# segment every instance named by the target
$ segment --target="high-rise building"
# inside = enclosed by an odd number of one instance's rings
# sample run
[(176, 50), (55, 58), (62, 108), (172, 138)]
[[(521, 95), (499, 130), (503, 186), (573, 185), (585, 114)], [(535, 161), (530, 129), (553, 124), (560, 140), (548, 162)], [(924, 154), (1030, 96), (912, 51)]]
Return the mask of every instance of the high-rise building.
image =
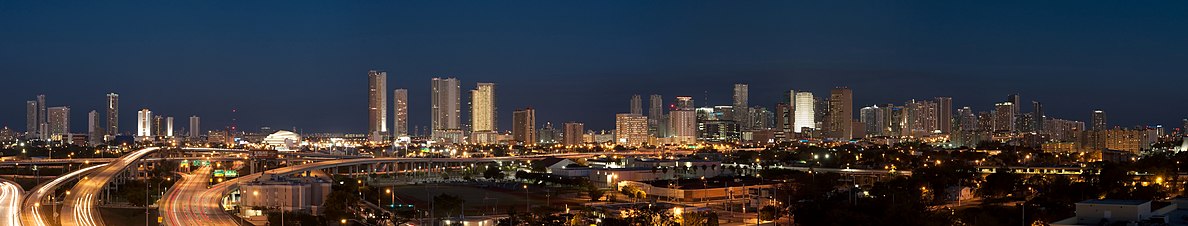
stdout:
[(676, 96), (676, 101), (674, 104), (674, 109), (694, 109), (695, 107), (694, 99), (690, 96), (678, 96), (677, 98)]
[(847, 87), (838, 87), (831, 90), (829, 101), (829, 117), (827, 129), (830, 138), (842, 140), (848, 140), (853, 139), (853, 116), (852, 111), (853, 107), (852, 96), (852, 90)]
[(1032, 113), (1034, 122), (1033, 123), (1033, 128), (1029, 128), (1034, 132), (1044, 132), (1046, 123), (1046, 115), (1045, 115), (1042, 103), (1038, 101), (1033, 101), (1033, 111)]
[(164, 135), (164, 136), (168, 138), (172, 138), (174, 135), (174, 128), (173, 126), (174, 118), (170, 116), (165, 118)]
[(145, 141), (152, 140), (153, 138), (152, 128), (153, 124), (153, 113), (149, 109), (145, 108), (137, 111), (137, 131), (136, 135), (138, 140)]
[(69, 141), (70, 125), (70, 108), (67, 106), (56, 107), (48, 108), (47, 112), (48, 116), (47, 123), (49, 129), (47, 133), (50, 139), (58, 141)]
[(949, 134), (953, 129), (952, 118), (953, 114), (952, 99), (951, 97), (936, 97), (935, 101), (937, 105), (937, 126), (942, 134)]
[(797, 133), (805, 132), (804, 129), (815, 130), (816, 126), (815, 100), (811, 92), (797, 92), (795, 96), (794, 111), (793, 131)]
[(642, 107), (642, 99), (640, 95), (636, 94), (631, 97), (630, 104), (630, 112), (633, 114), (637, 114), (641, 115), (643, 114)]
[(163, 136), (164, 134), (164, 120), (163, 116), (159, 115), (155, 115), (153, 118), (152, 127), (152, 134), (154, 134), (154, 136)]
[(1092, 130), (1103, 130), (1107, 129), (1106, 113), (1102, 110), (1094, 110), (1092, 113)]
[(497, 125), (495, 87), (495, 83), (478, 83), (476, 88), (471, 91), (471, 124), (472, 132), (492, 132), (497, 131)]
[(48, 139), (48, 126), (47, 122), (48, 118), (46, 99), (46, 97), (43, 93), (36, 96), (38, 104), (38, 126), (38, 134), (40, 139), (44, 140)]
[(376, 142), (382, 141), (388, 134), (387, 121), (387, 87), (386, 89), (387, 79), (386, 72), (382, 71), (370, 70), (368, 73), (369, 82), (368, 101), (368, 131), (369, 141)]
[(579, 122), (568, 122), (564, 124), (564, 145), (571, 146), (582, 145), (584, 142), (583, 138), (584, 132), (584, 124)]
[(645, 144), (648, 140), (647, 131), (647, 117), (638, 114), (622, 113), (616, 115), (616, 125), (615, 136), (616, 144), (631, 146), (637, 146)]
[(1011, 103), (1010, 113), (1012, 116), (1011, 120), (1016, 120), (1010, 125), (1012, 126), (1010, 130), (1016, 132), (1024, 130), (1022, 123), (1019, 123), (1018, 119), (1021, 118), (1021, 113), (1020, 109), (1022, 105), (1022, 102), (1020, 102), (1020, 94), (1012, 94), (1007, 96), (1006, 102)]
[(775, 121), (774, 123), (776, 135), (775, 136), (777, 140), (781, 140), (786, 139), (791, 137), (792, 129), (792, 108), (790, 104), (781, 102), (782, 103), (777, 103), (775, 110)]
[(696, 113), (691, 109), (682, 109), (669, 112), (671, 136), (676, 144), (689, 144), (694, 143), (697, 137), (697, 126)]
[(26, 101), (27, 109), (26, 113), (27, 115), (27, 119), (26, 126), (27, 124), (26, 133), (26, 138), (30, 139), (39, 137), (39, 119), (38, 117), (39, 113), (39, 109), (38, 102), (34, 100)]
[(956, 114), (958, 118), (958, 126), (959, 130), (964, 131), (973, 131), (978, 130), (978, 120), (976, 115), (970, 107), (963, 107), (960, 109), (958, 109)]
[(1016, 128), (1015, 125), (1015, 120), (1016, 116), (1013, 112), (1015, 108), (1013, 102), (1001, 102), (995, 104), (993, 120), (993, 131), (1012, 131)]
[(867, 136), (886, 136), (885, 130), (889, 125), (886, 108), (881, 108), (875, 104), (869, 107), (860, 108), (860, 122), (864, 124), (863, 127)]
[(201, 136), (201, 121), (199, 117), (197, 116), (191, 116), (189, 119), (189, 131), (188, 135), (191, 140), (198, 141)]
[(746, 131), (754, 130), (748, 103), (749, 93), (749, 84), (734, 84), (733, 91), (733, 102), (732, 106), (734, 111), (732, 118), (739, 126), (741, 130)]
[(937, 119), (938, 111), (937, 103), (929, 101), (925, 101), (911, 100), (904, 105), (907, 112), (906, 123), (904, 132), (911, 136), (920, 137), (926, 136), (935, 133), (938, 129)]
[(533, 145), (537, 143), (535, 117), (535, 110), (530, 107), (524, 109), (513, 111), (513, 130), (512, 132), (513, 140), (524, 145)]
[(106, 130), (107, 135), (113, 137), (119, 134), (119, 129), (118, 125), (119, 121), (119, 95), (116, 93), (109, 93), (105, 96), (107, 97), (106, 120)]
[(649, 134), (654, 137), (661, 137), (662, 133), (660, 130), (660, 123), (666, 123), (665, 121), (661, 121), (664, 117), (665, 113), (663, 109), (664, 104), (663, 103), (662, 96), (658, 94), (650, 95), (649, 102), (648, 116), (649, 130)]
[(393, 132), (394, 136), (404, 136), (408, 135), (408, 93), (407, 89), (397, 89), (393, 91), (394, 107), (394, 117)]
[(460, 122), (461, 111), (460, 102), (460, 83), (458, 79), (454, 78), (432, 78), (432, 84), (431, 135), (435, 139), (445, 139), (453, 142), (457, 142), (461, 131)]
[(103, 127), (100, 120), (100, 115), (97, 111), (93, 110), (88, 113), (87, 118), (88, 126), (87, 124), (88, 140), (88, 145), (93, 146), (100, 144), (103, 140)]
[(561, 142), (564, 140), (561, 136), (563, 131), (556, 129), (551, 122), (546, 121), (543, 127), (537, 131), (537, 139), (539, 144), (556, 144)]

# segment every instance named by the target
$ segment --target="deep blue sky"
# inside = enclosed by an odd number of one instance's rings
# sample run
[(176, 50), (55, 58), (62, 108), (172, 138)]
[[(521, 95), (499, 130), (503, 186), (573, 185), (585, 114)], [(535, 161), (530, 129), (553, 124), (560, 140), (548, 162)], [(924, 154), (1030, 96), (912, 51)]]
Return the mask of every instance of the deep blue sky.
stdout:
[(268, 126), (316, 131), (361, 132), (365, 130), (367, 69), (388, 70), (390, 88), (409, 88), (412, 124), (427, 126), (430, 77), (453, 76), (463, 80), (463, 90), (471, 90), (476, 82), (497, 82), (501, 129), (510, 129), (511, 110), (527, 106), (538, 108), (539, 123), (577, 120), (594, 129), (613, 129), (613, 114), (627, 111), (630, 94), (663, 94), (667, 102), (677, 95), (694, 95), (701, 106), (706, 92), (712, 104), (728, 105), (733, 82), (751, 83), (750, 103), (773, 106), (788, 89), (809, 90), (824, 96), (833, 85), (853, 87), (856, 106), (903, 102), (909, 99), (954, 96), (954, 105), (986, 110), (1010, 93), (1022, 93), (1024, 102), (1045, 101), (1049, 116), (1086, 121), (1092, 108), (1107, 110), (1111, 124), (1127, 126), (1161, 123), (1176, 126), (1187, 113), (1184, 85), (1188, 79), (1188, 1), (1134, 2), (1038, 1), (1000, 2), (937, 1), (915, 2), (891, 1), (590, 1), (417, 1), (413, 2), (371, 1), (137, 1), (122, 3), (103, 1), (0, 1), (0, 76), (6, 85), (0, 91), (0, 123), (24, 130), (24, 101), (46, 93), (50, 106), (71, 105), (74, 131), (84, 132), (86, 111), (101, 108), (106, 91), (122, 94), (122, 130), (132, 130), (136, 109), (147, 106), (159, 113), (176, 116), (180, 125), (188, 115), (202, 115), (206, 129), (226, 125), (236, 107), (241, 128)]

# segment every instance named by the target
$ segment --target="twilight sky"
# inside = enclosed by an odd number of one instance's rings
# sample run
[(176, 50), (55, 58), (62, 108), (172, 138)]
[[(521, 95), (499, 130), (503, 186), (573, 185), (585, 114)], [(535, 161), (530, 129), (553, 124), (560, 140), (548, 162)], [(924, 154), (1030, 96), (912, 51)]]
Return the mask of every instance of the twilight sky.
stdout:
[(808, 90), (824, 96), (832, 86), (853, 87), (856, 107), (952, 95), (955, 107), (970, 106), (982, 112), (1011, 93), (1021, 93), (1024, 102), (1044, 101), (1048, 116), (1085, 121), (1094, 108), (1106, 110), (1112, 125), (1164, 124), (1175, 128), (1188, 113), (1184, 84), (1188, 83), (1188, 9), (1188, 1), (1158, 2), (1028, 1), (914, 1), (452, 1), (127, 1), (4, 1), (0, 3), (0, 77), (5, 85), (0, 91), (0, 124), (24, 131), (24, 102), (43, 92), (51, 106), (72, 106), (72, 131), (84, 132), (88, 110), (101, 110), (106, 92), (121, 93), (121, 131), (133, 131), (136, 110), (147, 106), (159, 114), (175, 116), (182, 128), (188, 115), (202, 116), (206, 130), (228, 125), (235, 108), (241, 129), (296, 127), (305, 132), (365, 132), (367, 73), (370, 68), (389, 71), (389, 87), (410, 89), (410, 122), (415, 126), (428, 126), (430, 77), (461, 78), (464, 92), (479, 82), (495, 82), (501, 131), (510, 129), (511, 110), (528, 106), (536, 107), (538, 122), (583, 121), (589, 129), (613, 129), (613, 114), (627, 111), (630, 94), (663, 94), (667, 103), (680, 94), (694, 96), (699, 104), (728, 105), (733, 82), (751, 83), (751, 105), (773, 106), (788, 89)]

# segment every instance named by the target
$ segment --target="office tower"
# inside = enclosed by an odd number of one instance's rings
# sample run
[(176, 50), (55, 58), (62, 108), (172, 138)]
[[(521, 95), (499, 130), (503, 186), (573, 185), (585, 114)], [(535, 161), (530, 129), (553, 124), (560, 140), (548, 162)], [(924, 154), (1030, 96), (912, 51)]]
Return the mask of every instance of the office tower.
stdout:
[(776, 135), (777, 140), (780, 140), (791, 137), (788, 135), (792, 133), (791, 127), (792, 117), (792, 109), (790, 104), (781, 102), (782, 103), (777, 103), (775, 110), (775, 121), (774, 123)]
[(386, 72), (382, 71), (370, 70), (368, 73), (369, 82), (368, 113), (368, 131), (369, 141), (376, 142), (382, 141), (384, 137), (388, 135), (388, 129), (386, 124), (387, 120), (387, 98), (386, 94), (387, 90), (386, 86), (387, 82)]
[(537, 143), (535, 120), (535, 110), (530, 107), (524, 109), (513, 111), (513, 129), (512, 133), (514, 141), (524, 145), (533, 145)]
[(396, 136), (404, 136), (408, 135), (408, 93), (407, 89), (397, 89), (393, 91), (394, 107), (394, 115), (393, 134)]
[(47, 112), (48, 116), (47, 123), (49, 129), (47, 133), (51, 139), (59, 141), (69, 141), (68, 136), (70, 132), (70, 108), (67, 106), (56, 107), (48, 108)]
[(805, 128), (812, 130), (816, 129), (816, 125), (815, 100), (811, 92), (797, 92), (795, 96), (795, 102), (793, 105), (795, 118), (793, 122), (793, 131), (797, 133), (803, 133)]
[(188, 135), (191, 140), (197, 140), (201, 136), (201, 132), (200, 119), (198, 116), (191, 116), (189, 119), (189, 133)]
[(847, 87), (838, 87), (831, 90), (829, 101), (828, 127), (829, 137), (841, 140), (849, 140), (853, 138), (853, 116), (852, 111), (853, 107), (852, 102), (852, 90)]
[[(1181, 134), (1185, 134), (1188, 133), (1188, 118), (1183, 118), (1182, 121)], [(1187, 141), (1186, 143), (1188, 143)]]
[(659, 131), (661, 123), (666, 123), (663, 121), (661, 121), (664, 116), (662, 96), (657, 94), (652, 94), (654, 95), (650, 95), (649, 102), (648, 116), (649, 130), (649, 134), (654, 137), (660, 137), (661, 133)]
[(27, 109), (26, 113), (27, 115), (27, 119), (26, 126), (27, 124), (26, 133), (26, 138), (30, 139), (38, 137), (39, 119), (38, 120), (39, 111), (38, 102), (34, 100), (26, 101)]
[(642, 109), (642, 100), (640, 95), (638, 94), (634, 94), (636, 95), (632, 95), (630, 102), (630, 112), (633, 114), (637, 114), (641, 115), (643, 114)]
[(910, 129), (906, 128), (908, 124), (908, 111), (905, 106), (897, 106), (889, 104), (880, 110), (885, 110), (885, 119), (888, 123), (883, 132), (885, 136), (905, 136), (910, 135)]
[(959, 130), (964, 131), (973, 131), (978, 129), (978, 122), (977, 117), (970, 107), (963, 107), (957, 110), (956, 116), (958, 117), (958, 126)]
[(1033, 111), (1032, 113), (1034, 122), (1033, 123), (1034, 128), (1031, 128), (1031, 131), (1036, 132), (1041, 132), (1045, 131), (1046, 119), (1046, 116), (1044, 112), (1042, 103), (1037, 101), (1033, 101)]
[(1014, 104), (1011, 102), (1000, 102), (995, 105), (993, 116), (993, 131), (1012, 131), (1016, 128), (1015, 125), (1015, 116), (1013, 113), (1014, 109)]
[(937, 126), (942, 134), (949, 134), (953, 129), (952, 119), (953, 113), (952, 101), (951, 97), (936, 97), (935, 101), (937, 105)]
[(647, 120), (645, 116), (627, 113), (621, 113), (616, 115), (616, 122), (615, 139), (617, 144), (628, 146), (637, 146), (645, 144), (648, 140), (647, 133)]
[(475, 89), (471, 91), (471, 124), (472, 132), (493, 132), (497, 130), (496, 117), (496, 110), (495, 87), (495, 83), (478, 83)]
[(458, 79), (454, 78), (433, 78), (432, 80), (431, 135), (435, 139), (446, 139), (456, 141), (461, 130), (460, 123), (461, 110), (460, 103), (460, 83)]
[(677, 98), (676, 96), (676, 101), (674, 104), (674, 109), (686, 109), (691, 110), (695, 108), (695, 106), (694, 99), (690, 96), (678, 96)]
[(47, 112), (46, 97), (43, 93), (36, 96), (38, 109), (38, 133), (41, 139), (46, 139), (48, 134), (47, 129)]
[(1012, 94), (1007, 96), (1007, 102), (1011, 103), (1010, 113), (1012, 116), (1012, 120), (1016, 120), (1012, 124), (1011, 131), (1016, 132), (1023, 130), (1022, 124), (1017, 121), (1020, 117), (1021, 113), (1020, 109), (1022, 105), (1019, 94)]
[(753, 130), (754, 125), (752, 123), (748, 102), (749, 94), (749, 84), (734, 84), (733, 91), (733, 103), (732, 105), (734, 113), (731, 119), (738, 123), (739, 127), (744, 131), (748, 131)]
[(929, 101), (923, 101), (911, 100), (905, 104), (905, 108), (907, 111), (905, 130), (910, 136), (921, 137), (929, 135), (937, 131), (938, 130), (937, 117), (937, 103)]
[(581, 145), (584, 143), (583, 137), (584, 133), (584, 124), (579, 122), (565, 122), (564, 125), (564, 145), (570, 146), (574, 146)]
[(670, 120), (669, 124), (672, 132), (671, 135), (675, 144), (690, 144), (696, 141), (697, 135), (697, 126), (696, 113), (691, 109), (683, 109), (679, 110), (670, 111), (669, 116)]
[(769, 130), (774, 128), (775, 112), (769, 110), (765, 107), (759, 106), (749, 107), (751, 118), (751, 122), (754, 130)]
[(119, 95), (115, 93), (107, 93), (106, 126), (106, 133), (113, 137), (119, 134), (118, 126), (119, 120)]
[(1092, 130), (1103, 130), (1107, 129), (1107, 125), (1106, 116), (1105, 112), (1102, 110), (1094, 110), (1092, 113)]
[(172, 138), (174, 135), (174, 128), (173, 126), (174, 118), (170, 116), (165, 118), (165, 123), (164, 130), (165, 130), (163, 134), (168, 138)]
[(153, 118), (152, 127), (152, 134), (155, 136), (160, 136), (164, 135), (164, 119), (163, 117), (159, 115), (155, 115)]
[(136, 135), (138, 140), (145, 141), (153, 139), (152, 128), (153, 113), (149, 109), (145, 108), (137, 111), (137, 131)]
[(100, 121), (100, 115), (97, 111), (93, 110), (88, 113), (87, 118), (88, 125), (87, 126), (88, 141), (88, 145), (94, 146), (102, 142), (103, 134), (103, 127)]
[(864, 133), (868, 136), (885, 136), (884, 131), (888, 124), (885, 108), (881, 108), (875, 104), (869, 107), (864, 107), (860, 109), (860, 121), (863, 125)]
[(563, 131), (557, 129), (547, 120), (543, 127), (537, 131), (537, 139), (539, 144), (556, 144), (561, 142), (564, 140), (561, 136)]

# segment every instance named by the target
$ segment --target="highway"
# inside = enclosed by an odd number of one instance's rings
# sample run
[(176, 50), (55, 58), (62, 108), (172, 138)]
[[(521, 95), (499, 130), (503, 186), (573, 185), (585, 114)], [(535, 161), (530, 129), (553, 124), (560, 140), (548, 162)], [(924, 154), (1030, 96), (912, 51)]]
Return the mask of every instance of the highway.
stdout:
[(19, 184), (11, 181), (4, 180), (0, 180), (0, 224), (7, 225), (18, 226), (22, 225), (19, 218), (18, 213), (23, 191)]
[(101, 226), (105, 225), (96, 207), (104, 189), (111, 180), (146, 155), (161, 149), (157, 147), (151, 147), (132, 152), (123, 156), (116, 161), (112, 162), (107, 166), (95, 171), (92, 175), (79, 181), (67, 196), (61, 210), (62, 215), (60, 219), (62, 226)]
[(44, 200), (46, 195), (53, 195), (58, 188), (64, 183), (77, 179), (81, 176), (96, 169), (107, 166), (107, 164), (101, 164), (77, 170), (63, 175), (51, 181), (45, 183), (34, 188), (24, 199), (21, 204), (20, 217), (24, 225), (35, 226), (44, 226), (51, 225), (40, 212), (41, 201)]
[(159, 212), (163, 219), (164, 225), (174, 225), (178, 226), (187, 225), (199, 225), (208, 224), (211, 213), (200, 212), (200, 210), (189, 204), (194, 203), (202, 204), (204, 200), (195, 199), (199, 194), (207, 190), (207, 184), (211, 177), (212, 168), (208, 166), (196, 170), (192, 173), (184, 175), (182, 179), (175, 184), (169, 191), (159, 206)]

